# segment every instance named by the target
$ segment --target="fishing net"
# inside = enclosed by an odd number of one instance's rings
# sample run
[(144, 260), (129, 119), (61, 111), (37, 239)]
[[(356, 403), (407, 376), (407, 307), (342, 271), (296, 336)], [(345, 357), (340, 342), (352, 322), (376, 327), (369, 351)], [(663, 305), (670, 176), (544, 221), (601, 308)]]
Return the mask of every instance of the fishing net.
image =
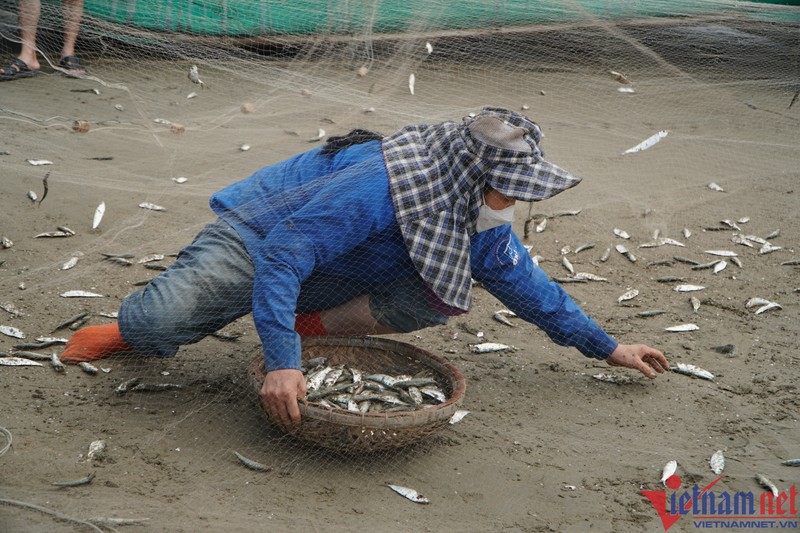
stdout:
[[(757, 491), (754, 468), (787, 490), (791, 481), (777, 459), (797, 455), (797, 306), (797, 207), (800, 38), (798, 6), (729, 1), (555, 2), (98, 2), (86, 0), (76, 53), (90, 70), (81, 80), (63, 76), (59, 64), (64, 20), (60, 3), (44, 2), (38, 27), (39, 76), (0, 83), (2, 190), (0, 197), (0, 326), (0, 352), (61, 353), (64, 344), (18, 350), (40, 337), (69, 338), (82, 326), (115, 323), (124, 298), (151, 290), (149, 300), (134, 300), (121, 327), (150, 355), (123, 353), (95, 362), (96, 376), (76, 368), (0, 366), (3, 395), (0, 425), (13, 434), (13, 444), (0, 458), (0, 496), (46, 509), (0, 502), (1, 531), (85, 531), (88, 518), (148, 518), (130, 531), (344, 529), (465, 531), (640, 530), (661, 525), (639, 489), (658, 489), (661, 465), (676, 458), (686, 481), (711, 481), (706, 459), (718, 448), (741, 458), (730, 473), (729, 489)], [(318, 154), (255, 177), (259, 184), (216, 213), (208, 208), (211, 196), (267, 167), (307, 152), (357, 128), (387, 136), (409, 124), (459, 123), (488, 105), (524, 113), (541, 127), (546, 159), (583, 178), (581, 185), (544, 202), (517, 202), (512, 236), (484, 245), (472, 260), (472, 310), (446, 318), (419, 280), (391, 217), (388, 189), (368, 186), (385, 168), (373, 141), (354, 146), (361, 158), (339, 168), (342, 155)], [(293, 364), (302, 352), (294, 317), (346, 306), (331, 331), (358, 348), (325, 347), (325, 337), (308, 337), (302, 349), (306, 375), (339, 367), (338, 403), (302, 407), (326, 420), (301, 439), (270, 422), (255, 392), (264, 376), (260, 361)], [(674, 362), (690, 363), (717, 374), (714, 382), (670, 373), (651, 382), (633, 370), (614, 369), (594, 358), (608, 349), (572, 301), (615, 339), (659, 347)], [(223, 210), (251, 253), (265, 242), (258, 258), (214, 233), (215, 261), (188, 247)], [(4, 65), (19, 52), (18, 3), (0, 0)], [(353, 419), (381, 420), (383, 436), (402, 433), (396, 442), (373, 444)], [(433, 503), (419, 507), (390, 491), (387, 484), (415, 488)], [(400, 333), (360, 338), (369, 319)], [(418, 403), (410, 390), (428, 386), (445, 395)], [(383, 376), (407, 384), (365, 393)], [(92, 472), (91, 484), (58, 489), (52, 483), (80, 479)], [(537, 283), (507, 277), (513, 269), (526, 268)], [(233, 453), (265, 466), (269, 473), (250, 469)], [(89, 443), (103, 440), (106, 448), (89, 459)], [(166, 280), (155, 298), (149, 281)], [(304, 211), (294, 228), (288, 211)], [(370, 306), (346, 307), (366, 295)], [(664, 328), (692, 324), (679, 334)], [(679, 285), (704, 287), (687, 294)]]

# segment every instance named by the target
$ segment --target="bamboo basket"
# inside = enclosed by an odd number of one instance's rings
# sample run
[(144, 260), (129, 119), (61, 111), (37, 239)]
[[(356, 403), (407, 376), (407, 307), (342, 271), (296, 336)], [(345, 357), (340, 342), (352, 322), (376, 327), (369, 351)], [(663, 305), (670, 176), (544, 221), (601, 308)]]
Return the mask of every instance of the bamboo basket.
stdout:
[[(434, 433), (446, 425), (463, 398), (466, 386), (465, 379), (453, 365), (441, 358), (407, 343), (375, 337), (309, 337), (302, 340), (302, 357), (303, 361), (317, 357), (327, 357), (329, 365), (350, 364), (366, 373), (415, 374), (425, 369), (434, 376), (448, 400), (436, 406), (413, 411), (380, 413), (356, 413), (338, 409), (332, 410), (301, 401), (299, 405), (302, 419), (297, 427), (288, 429), (279, 424), (265, 411), (267, 418), (288, 433), (302, 441), (343, 452), (354, 453), (367, 453), (410, 445)], [(263, 355), (257, 355), (249, 365), (248, 374), (257, 393), (266, 375)]]

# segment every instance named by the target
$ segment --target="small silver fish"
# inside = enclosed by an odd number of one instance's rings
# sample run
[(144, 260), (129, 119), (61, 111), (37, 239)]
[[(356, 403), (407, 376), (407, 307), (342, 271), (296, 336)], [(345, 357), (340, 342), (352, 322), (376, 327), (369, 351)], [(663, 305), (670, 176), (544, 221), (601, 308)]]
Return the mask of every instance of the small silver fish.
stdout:
[(746, 301), (745, 306), (748, 309), (753, 307), (758, 306), (766, 305), (772, 303), (772, 302), (763, 298), (756, 297), (752, 297)]
[(51, 484), (60, 488), (78, 486), (87, 484), (91, 483), (95, 476), (94, 471), (85, 477), (78, 480), (73, 481), (61, 482), (55, 482)]
[(464, 417), (470, 413), (470, 411), (464, 410), (457, 410), (451, 417), (448, 422), (450, 424), (455, 424), (461, 421)]
[(516, 327), (506, 316), (510, 316), (514, 317), (517, 315), (512, 312), (508, 310), (499, 310), (493, 314), (493, 318), (499, 322), (510, 327)]
[(677, 292), (690, 292), (702, 290), (706, 287), (697, 285), (690, 284), (682, 284), (675, 287), (674, 290)]
[(568, 260), (566, 256), (562, 256), (562, 260), (561, 261), (563, 266), (572, 274), (576, 273), (575, 272), (574, 268), (570, 261)]
[(78, 365), (82, 370), (88, 374), (92, 375), (96, 375), (99, 371), (98, 368), (91, 364), (87, 362), (79, 362)]
[(713, 267), (713, 273), (716, 274), (720, 272), (726, 268), (728, 263), (726, 263), (728, 262), (723, 260), (721, 261)]
[(312, 142), (311, 143), (320, 141), (325, 137), (326, 133), (325, 129), (319, 128), (317, 134), (317, 136), (309, 139), (308, 138), (308, 142)]
[(64, 238), (73, 236), (73, 234), (68, 232), (60, 231), (56, 231), (54, 232), (46, 232), (35, 235), (34, 238)]
[(695, 331), (701, 329), (696, 324), (688, 323), (686, 324), (682, 324), (665, 328), (665, 331), (670, 332), (684, 332)]
[(59, 296), (66, 298), (101, 298), (105, 296), (103, 295), (87, 291), (79, 290), (71, 290), (60, 294)]
[(600, 373), (592, 376), (596, 380), (610, 383), (619, 384), (627, 384), (632, 383), (632, 379), (629, 376)]
[(661, 314), (663, 314), (667, 311), (661, 310), (647, 310), (649, 311), (645, 311), (637, 313), (637, 316), (642, 317), (650, 317), (657, 316)]
[(709, 268), (713, 268), (719, 264), (722, 260), (723, 259), (715, 259), (712, 261), (707, 262), (709, 263), (701, 263), (698, 265), (692, 265), (692, 270), (705, 270)]
[(607, 248), (604, 252), (599, 259), (601, 263), (602, 262), (606, 262), (609, 259), (611, 250), (611, 248)]
[(734, 257), (730, 258), (731, 262), (735, 264), (737, 267), (742, 268), (743, 268), (743, 265), (741, 261), (738, 257)]
[(679, 256), (673, 256), (674, 260), (685, 264), (696, 265), (700, 264), (699, 262), (691, 259), (686, 258)]
[(93, 217), (92, 230), (97, 229), (102, 219), (105, 212), (106, 206), (104, 202), (101, 202), (96, 209)]
[(690, 238), (692, 234), (691, 230), (687, 229), (689, 228), (684, 228), (682, 231), (683, 234), (686, 239)]
[(736, 223), (729, 219), (725, 219), (721, 221), (720, 222), (728, 227), (737, 231), (741, 231), (741, 229)]
[(666, 482), (677, 470), (677, 463), (674, 459), (665, 464), (662, 470), (662, 474), (661, 479), (662, 484), (666, 486)]
[(162, 254), (151, 254), (144, 257), (137, 261), (137, 264), (142, 264), (150, 262), (159, 261), (163, 260), (165, 256)]
[(626, 150), (623, 154), (635, 153), (640, 151), (645, 150), (651, 147), (657, 143), (662, 139), (668, 135), (668, 130), (662, 130), (649, 137), (640, 143), (633, 147)]
[(0, 333), (12, 337), (21, 339), (25, 338), (25, 334), (17, 328), (10, 326), (0, 325)]
[(621, 83), (628, 85), (632, 84), (631, 80), (621, 73), (616, 71), (610, 70), (609, 73), (615, 80)]
[(35, 203), (38, 198), (37, 194), (34, 191), (30, 190), (29, 192), (28, 190), (27, 196), (31, 201)]
[(739, 255), (735, 252), (726, 250), (706, 250), (704, 253), (711, 255), (719, 256), (724, 257), (735, 257)]
[(444, 403), (447, 399), (445, 394), (438, 387), (432, 386), (424, 386), (419, 389), (422, 394), (434, 399), (440, 403)]
[(755, 235), (747, 235), (743, 237), (748, 240), (762, 245), (767, 244), (767, 241), (764, 239)]
[(54, 163), (48, 160), (34, 160), (28, 159), (27, 162), (34, 166), (52, 165)]
[(708, 184), (708, 188), (715, 191), (720, 192), (724, 192), (724, 189), (720, 186), (714, 182), (712, 182)]
[(780, 464), (787, 466), (800, 466), (800, 459), (792, 459), (784, 461)]
[(622, 244), (616, 244), (615, 247), (616, 251), (621, 254), (625, 256), (628, 260), (632, 262), (636, 262), (636, 257)]
[(630, 235), (625, 231), (614, 227), (613, 232), (616, 236), (621, 238), (624, 239), (630, 239)]
[(42, 363), (25, 358), (19, 357), (0, 357), (0, 366), (43, 366)]
[(535, 228), (535, 232), (538, 233), (542, 233), (545, 229), (547, 225), (547, 220), (545, 217)]
[(713, 472), (717, 475), (721, 474), (725, 467), (725, 458), (722, 450), (718, 450), (710, 457), (709, 464)]
[(344, 367), (337, 367), (328, 372), (323, 381), (323, 387), (330, 387), (334, 385), (344, 372)]
[(189, 70), (188, 77), (190, 81), (201, 86), (202, 89), (205, 89), (205, 85), (203, 81), (199, 77), (198, 67), (196, 65), (192, 65)]
[(767, 242), (760, 248), (758, 253), (762, 255), (774, 252), (783, 249), (783, 247), (779, 246), (775, 246)]
[(769, 240), (777, 237), (780, 236), (780, 229), (777, 229), (765, 236), (765, 240), (769, 241)]
[(768, 302), (770, 303), (764, 305), (755, 311), (754, 315), (758, 315), (770, 310), (782, 309), (781, 305), (775, 302)]
[(428, 499), (424, 497), (415, 490), (405, 487), (390, 484), (388, 487), (397, 493), (412, 501), (416, 503), (426, 504), (430, 503)]
[(139, 383), (130, 388), (130, 392), (161, 392), (171, 390), (181, 389), (185, 386), (181, 384), (169, 383)]
[(583, 251), (594, 248), (596, 244), (592, 243), (588, 243), (577, 246), (573, 253), (577, 254)]
[(50, 361), (52, 356), (35, 352), (27, 351), (18, 351), (13, 354), (15, 356), (22, 357), (28, 359), (40, 361)]
[(77, 263), (79, 259), (78, 257), (72, 257), (62, 265), (60, 269), (63, 270), (67, 270), (73, 268)]
[(134, 377), (125, 381), (118, 386), (114, 391), (118, 394), (122, 394), (126, 393), (134, 386), (140, 382), (141, 378), (139, 377)]
[(175, 183), (180, 184), (186, 183), (188, 180), (187, 178), (183, 177), (173, 177), (172, 179)]
[(16, 317), (22, 316), (24, 314), (18, 310), (12, 303), (8, 302), (0, 302), (0, 308), (7, 312)]
[(618, 303), (622, 303), (623, 301), (627, 301), (632, 299), (639, 295), (639, 291), (636, 289), (629, 289), (628, 291), (623, 294), (617, 299)]
[(328, 366), (312, 372), (307, 376), (306, 381), (307, 390), (313, 391), (319, 389), (328, 373), (332, 370), (332, 367)]
[(474, 353), (488, 353), (501, 351), (508, 350), (516, 350), (513, 346), (497, 343), (488, 342), (474, 345), (470, 345), (470, 351)]
[(51, 365), (56, 372), (65, 372), (66, 368), (64, 364), (60, 360), (57, 354), (54, 351), (51, 356)]
[(415, 93), (415, 74), (411, 73), (408, 78), (408, 85), (410, 93), (413, 96)]
[(750, 241), (740, 234), (736, 234), (731, 237), (731, 242), (752, 248), (754, 247), (754, 244)]
[(36, 341), (41, 343), (60, 344), (66, 344), (68, 341), (68, 339), (60, 337), (54, 337), (40, 336), (35, 338)]
[(584, 272), (576, 272), (573, 277), (576, 279), (580, 280), (595, 281), (602, 282), (609, 281), (605, 278), (592, 273)]
[(157, 211), (163, 211), (167, 210), (163, 207), (149, 202), (143, 202), (138, 205), (138, 206), (145, 209)]
[(250, 469), (261, 472), (270, 472), (274, 469), (257, 462), (247, 458), (235, 451), (234, 450), (234, 454), (239, 461), (245, 466)]
[(697, 298), (693, 296), (691, 298), (690, 296), (690, 301), (692, 308), (695, 313), (699, 310), (701, 303), (698, 298)]
[(759, 484), (763, 487), (769, 490), (773, 495), (776, 499), (778, 497), (780, 492), (776, 485), (763, 475), (761, 474), (757, 474), (756, 478)]
[(670, 368), (674, 372), (696, 377), (712, 381), (715, 379), (715, 376), (710, 372), (694, 365), (682, 363), (678, 363), (670, 366)]
[(661, 283), (667, 283), (682, 282), (686, 280), (686, 278), (674, 276), (668, 276), (664, 277), (656, 278), (655, 281)]

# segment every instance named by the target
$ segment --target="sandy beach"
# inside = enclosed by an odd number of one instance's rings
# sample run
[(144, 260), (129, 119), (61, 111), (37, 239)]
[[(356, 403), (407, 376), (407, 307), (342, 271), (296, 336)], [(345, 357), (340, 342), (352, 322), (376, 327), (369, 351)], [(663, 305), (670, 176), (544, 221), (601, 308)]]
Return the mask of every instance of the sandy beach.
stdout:
[[(39, 77), (0, 84), (0, 233), (14, 245), (0, 251), (0, 302), (13, 305), (19, 316), (0, 309), (0, 324), (23, 330), (26, 336), (71, 336), (69, 328), (53, 332), (57, 325), (83, 311), (92, 313), (89, 324), (111, 321), (94, 313), (117, 311), (120, 300), (157, 272), (138, 264), (123, 268), (104, 259), (102, 253), (175, 254), (214, 216), (208, 206), (209, 195), (259, 169), (317, 145), (309, 141), (322, 127), (328, 136), (359, 127), (390, 133), (406, 123), (457, 120), (487, 104), (525, 111), (543, 128), (547, 157), (585, 179), (576, 188), (532, 207), (518, 203), (514, 231), (522, 238), (529, 215), (536, 214), (525, 242), (552, 278), (569, 277), (561, 259), (567, 257), (577, 271), (596, 274), (608, 280), (564, 285), (583, 309), (621, 343), (643, 342), (662, 350), (673, 364), (692, 364), (712, 372), (713, 382), (671, 372), (652, 380), (555, 345), (537, 327), (513, 319), (513, 328), (492, 319), (503, 305), (482, 288), (474, 288), (474, 309), (448, 325), (393, 337), (449, 359), (468, 379), (462, 408), (470, 413), (418, 445), (371, 457), (349, 457), (302, 445), (267, 424), (246, 375), (247, 364), (262, 350), (250, 316), (225, 328), (235, 342), (211, 337), (185, 348), (173, 359), (115, 356), (100, 364), (111, 371), (92, 376), (70, 366), (64, 374), (45, 367), (0, 366), (0, 425), (13, 434), (13, 446), (0, 458), (0, 497), (35, 504), (82, 521), (92, 517), (148, 518), (118, 531), (664, 531), (654, 508), (640, 490), (660, 490), (662, 466), (676, 460), (684, 488), (702, 487), (716, 479), (708, 457), (722, 449), (728, 461), (717, 491), (763, 491), (754, 477), (762, 473), (784, 491), (796, 484), (800, 471), (780, 462), (800, 457), (800, 266), (781, 264), (800, 259), (800, 105), (786, 109), (796, 88), (774, 83), (783, 73), (770, 73), (767, 64), (743, 78), (752, 65), (733, 64), (729, 70), (692, 69), (662, 54), (663, 63), (638, 60), (625, 72), (634, 80), (635, 95), (618, 92), (619, 83), (607, 74), (616, 67), (602, 57), (570, 62), (549, 56), (509, 74), (507, 62), (450, 62), (448, 56), (404, 65), (396, 56), (378, 58), (365, 78), (357, 76), (353, 63), (330, 64), (306, 58), (264, 60), (243, 66), (214, 61), (199, 64), (207, 89), (202, 90), (185, 76), (191, 63), (185, 60), (87, 57), (96, 80), (67, 79), (45, 68)], [(88, 531), (87, 527), (29, 508), (0, 504), (0, 531), (41, 532)], [(182, 384), (183, 388), (158, 394), (116, 395), (119, 383), (134, 377)], [(493, 354), (475, 354), (468, 348), (481, 340), (469, 331), (483, 331), (485, 340), (512, 345), (517, 349)], [(735, 233), (765, 238), (780, 251), (764, 253), (731, 241)], [(388, 489), (387, 483), (415, 488), (432, 502), (416, 506)], [(234, 459), (233, 450), (273, 467), (268, 474), (247, 470)], [(677, 255), (700, 263), (728, 260), (724, 271), (696, 270), (672, 258)], [(669, 132), (658, 144), (637, 153), (622, 153), (661, 130)], [(755, 296), (781, 305), (758, 315), (744, 303)], [(51, 485), (95, 473), (90, 485), (59, 489)], [(58, 296), (69, 289), (99, 292), (104, 298), (72, 299)], [(103, 457), (87, 460), (89, 443), (101, 439), (108, 443)], [(33, 238), (66, 225), (77, 233), (69, 238)], [(639, 247), (666, 236), (686, 246)], [(48, 171), (48, 195), (39, 205), (26, 198), (28, 190), (41, 196)], [(743, 264), (707, 254), (708, 250), (731, 250)], [(600, 373), (629, 378), (627, 383), (607, 383), (591, 377)], [(670, 531), (696, 531), (689, 516), (680, 520)], [(97, 204), (107, 207), (97, 230), (90, 229)], [(74, 120), (88, 120), (92, 128), (86, 134), (71, 130)], [(694, 323), (697, 331), (670, 334), (669, 326)], [(22, 341), (0, 334), (0, 353)], [(683, 293), (674, 288), (681, 283), (701, 285), (702, 291)], [(634, 263), (613, 248), (622, 243), (635, 255)], [(406, 86), (409, 69), (417, 76), (413, 97)], [(186, 129), (178, 134), (154, 118), (180, 124)], [(166, 208), (158, 212), (138, 207), (148, 201)], [(718, 353), (712, 347), (734, 344), (734, 353)], [(618, 298), (631, 288), (639, 296), (619, 303)], [(663, 309), (663, 314), (643, 318), (639, 312)], [(74, 255), (79, 262), (69, 270), (60, 269)], [(48, 160), (54, 164), (34, 167), (27, 160)], [(580, 210), (576, 216), (551, 216), (558, 212)], [(696, 296), (701, 306), (694, 312), (689, 297)], [(253, 103), (253, 113), (242, 113), (242, 104)], [(614, 228), (627, 231), (629, 239), (617, 237)]]

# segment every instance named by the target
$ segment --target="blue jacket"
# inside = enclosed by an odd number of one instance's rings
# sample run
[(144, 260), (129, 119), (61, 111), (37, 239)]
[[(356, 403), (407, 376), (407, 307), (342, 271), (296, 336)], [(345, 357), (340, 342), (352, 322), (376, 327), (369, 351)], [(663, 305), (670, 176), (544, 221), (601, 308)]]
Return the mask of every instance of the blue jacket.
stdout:
[[(212, 196), (211, 208), (237, 230), (254, 264), (253, 318), (261, 340), (268, 369), (300, 368), (300, 336), (293, 330), (302, 284), (313, 274), (327, 274), (353, 284), (367, 285), (416, 274), (395, 218), (380, 142), (373, 141), (348, 148), (332, 155), (322, 155), (319, 148), (262, 169)], [(586, 357), (607, 358), (618, 344), (589, 318), (566, 293), (536, 266), (508, 224), (471, 236), (471, 276), (521, 318), (538, 326), (558, 345), (577, 347)], [(317, 310), (331, 307), (320, 300)]]

